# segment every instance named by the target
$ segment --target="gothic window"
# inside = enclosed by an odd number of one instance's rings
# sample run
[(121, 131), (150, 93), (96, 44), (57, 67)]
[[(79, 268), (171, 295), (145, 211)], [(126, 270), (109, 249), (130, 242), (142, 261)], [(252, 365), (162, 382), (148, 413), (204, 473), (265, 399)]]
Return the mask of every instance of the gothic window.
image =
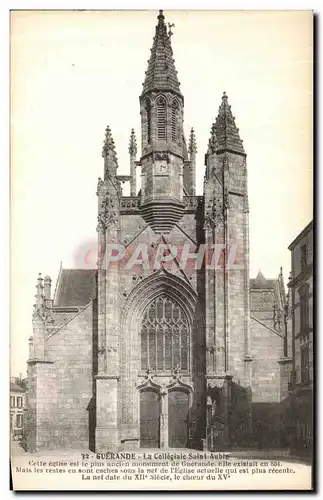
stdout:
[(147, 100), (146, 103), (146, 107), (147, 125), (147, 141), (149, 145), (151, 142), (151, 105), (149, 100)]
[(302, 286), (299, 290), (300, 298), (300, 331), (301, 335), (305, 335), (308, 333), (309, 323), (309, 290), (308, 285), (304, 285), (306, 286)]
[(174, 101), (172, 107), (172, 141), (175, 142), (177, 141), (177, 131), (178, 115), (179, 109), (177, 101)]
[(304, 384), (308, 384), (310, 381), (310, 370), (309, 349), (309, 340), (308, 336), (304, 337), (301, 337), (301, 382)]
[(145, 370), (149, 368), (158, 372), (170, 371), (178, 366), (182, 372), (188, 371), (189, 365), (189, 329), (186, 317), (178, 304), (168, 297), (163, 295), (154, 300), (148, 307), (145, 312), (143, 319), (141, 333), (141, 369)]
[(157, 101), (157, 134), (158, 140), (166, 140), (166, 103), (163, 97), (159, 97)]

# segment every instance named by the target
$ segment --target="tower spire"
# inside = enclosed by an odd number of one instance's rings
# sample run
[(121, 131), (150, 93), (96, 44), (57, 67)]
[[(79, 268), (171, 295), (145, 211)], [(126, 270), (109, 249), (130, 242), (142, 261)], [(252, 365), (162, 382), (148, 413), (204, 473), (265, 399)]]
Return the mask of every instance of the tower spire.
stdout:
[(165, 23), (165, 17), (161, 9), (157, 18), (158, 22), (155, 31), (152, 48), (145, 79), (143, 86), (142, 96), (148, 92), (154, 90), (168, 90), (173, 91), (178, 94), (180, 94), (180, 84), (177, 77), (177, 72), (175, 68), (175, 62), (173, 57), (173, 53), (171, 45), (170, 35), (167, 31), (167, 27)]
[[(240, 137), (239, 130), (236, 126), (234, 117), (232, 114), (231, 107), (228, 102), (228, 98), (226, 92), (224, 92), (222, 97), (222, 101), (218, 111), (218, 114), (214, 126), (214, 131), (216, 138), (217, 145), (216, 146), (216, 152), (230, 151), (236, 153), (243, 155), (246, 154), (243, 146), (243, 142)], [(212, 128), (213, 131), (213, 125)]]

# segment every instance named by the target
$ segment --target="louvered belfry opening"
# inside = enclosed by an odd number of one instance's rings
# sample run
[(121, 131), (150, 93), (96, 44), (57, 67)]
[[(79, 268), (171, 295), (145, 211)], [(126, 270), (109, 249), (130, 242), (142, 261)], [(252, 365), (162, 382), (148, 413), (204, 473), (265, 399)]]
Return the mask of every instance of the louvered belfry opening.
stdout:
[(172, 105), (172, 111), (171, 115), (172, 121), (172, 140), (173, 142), (177, 142), (177, 124), (179, 107), (177, 101), (174, 101)]
[(186, 316), (178, 304), (170, 298), (164, 295), (154, 300), (146, 309), (143, 319), (141, 333), (141, 369), (145, 371), (149, 368), (157, 372), (167, 372), (178, 368), (183, 372), (187, 372), (189, 368), (189, 328)]
[(149, 145), (151, 142), (151, 104), (149, 100), (147, 100), (145, 105), (147, 120), (147, 141)]
[(158, 140), (161, 140), (165, 141), (166, 139), (166, 103), (164, 98), (160, 96), (157, 100), (157, 136)]

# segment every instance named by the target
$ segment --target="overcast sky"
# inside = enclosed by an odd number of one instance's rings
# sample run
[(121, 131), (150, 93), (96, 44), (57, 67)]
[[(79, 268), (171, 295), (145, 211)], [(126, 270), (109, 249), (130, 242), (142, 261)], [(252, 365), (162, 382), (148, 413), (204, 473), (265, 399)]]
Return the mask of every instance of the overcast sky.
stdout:
[[(61, 260), (64, 268), (80, 266), (76, 257), (82, 247), (96, 244), (97, 199), (95, 195), (98, 177), (103, 175), (102, 146), (105, 127), (110, 124), (115, 141), (119, 160), (119, 174), (127, 174), (129, 166), (128, 146), (131, 127), (135, 129), (140, 152), (140, 129), (139, 98), (155, 29), (158, 11), (116, 12), (28, 12), (11, 13), (11, 205), (12, 297), (12, 374), (25, 373), (37, 274), (41, 272), (52, 276), (54, 289)], [(198, 149), (197, 166), (197, 193), (202, 194), (205, 154), (211, 126), (217, 113), (223, 91), (227, 93), (247, 154), (249, 180), (251, 277), (255, 276), (260, 268), (267, 278), (276, 277), (282, 264), (286, 281), (290, 268), (290, 256), (287, 247), (312, 218), (312, 16), (310, 11), (230, 11), (165, 11), (166, 21), (174, 23), (172, 42), (176, 67), (185, 101), (184, 122), (186, 137), (192, 125), (195, 129)]]

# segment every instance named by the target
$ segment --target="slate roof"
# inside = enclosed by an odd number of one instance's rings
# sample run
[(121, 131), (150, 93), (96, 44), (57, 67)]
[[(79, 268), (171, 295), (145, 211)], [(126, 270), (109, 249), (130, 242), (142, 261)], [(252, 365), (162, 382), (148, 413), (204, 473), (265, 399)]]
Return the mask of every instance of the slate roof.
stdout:
[(160, 11), (152, 48), (145, 79), (143, 86), (142, 95), (151, 90), (172, 90), (177, 93), (180, 93), (180, 85), (177, 76), (177, 72), (175, 68), (175, 62), (173, 58), (173, 53), (169, 34), (167, 32), (167, 27), (164, 22), (165, 18), (161, 10)]
[(90, 303), (91, 299), (95, 297), (96, 285), (96, 269), (87, 270), (81, 269), (61, 269), (54, 301), (54, 306), (64, 307), (65, 306), (78, 306), (80, 307), (85, 306)]
[(234, 117), (232, 114), (231, 107), (228, 102), (228, 98), (225, 92), (222, 97), (222, 101), (218, 111), (218, 114), (215, 122), (212, 128), (212, 132), (215, 136), (213, 139), (216, 151), (231, 151), (245, 155), (245, 152), (242, 141), (239, 134), (239, 130), (236, 126)]
[(14, 382), (10, 381), (10, 392), (16, 392), (23, 393), (26, 391), (23, 388)]
[(259, 271), (256, 278), (254, 279), (250, 279), (250, 288), (256, 289), (254, 288), (263, 289), (274, 288), (274, 283), (278, 280), (266, 279), (263, 274)]
[(250, 288), (250, 290), (255, 290), (259, 291), (264, 290), (273, 290), (277, 303), (280, 304), (281, 297), (279, 285), (279, 280), (277, 279), (266, 279), (261, 272), (262, 271), (259, 271), (257, 277), (249, 280)]

